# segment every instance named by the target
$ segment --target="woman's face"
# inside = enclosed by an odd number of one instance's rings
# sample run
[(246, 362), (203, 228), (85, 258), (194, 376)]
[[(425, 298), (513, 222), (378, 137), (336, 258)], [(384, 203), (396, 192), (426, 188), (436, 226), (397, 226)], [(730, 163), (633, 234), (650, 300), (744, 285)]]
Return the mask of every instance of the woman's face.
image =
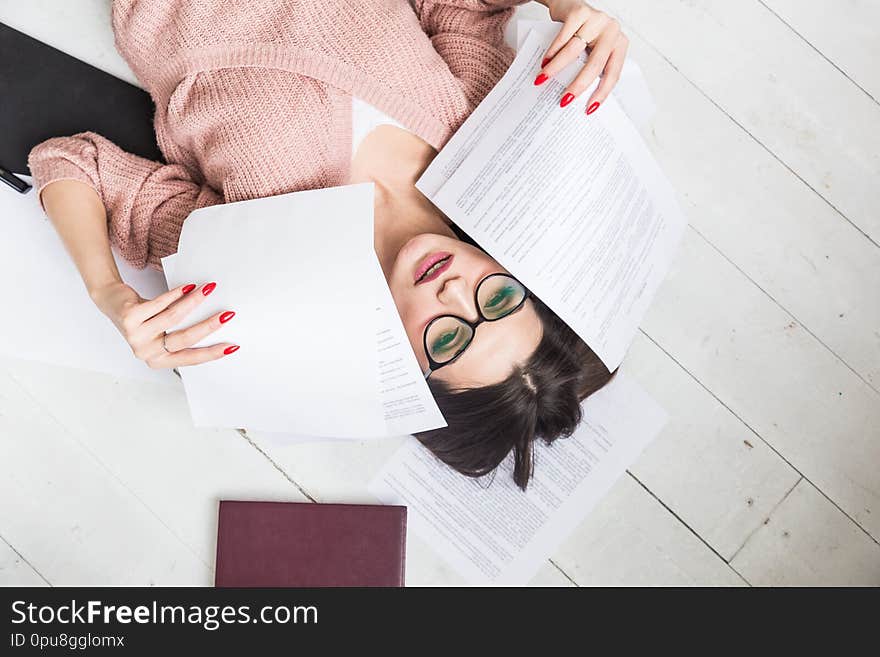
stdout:
[[(509, 273), (493, 259), (479, 249), (457, 239), (425, 232), (409, 240), (399, 252), (390, 272), (388, 283), (397, 308), (422, 371), (428, 368), (423, 339), (425, 327), (433, 319), (441, 315), (453, 314), (474, 322), (479, 317), (474, 298), (476, 286), (487, 275), (495, 273)], [(511, 373), (514, 364), (523, 364), (533, 352), (542, 337), (542, 326), (532, 303), (529, 299), (520, 310), (498, 321), (481, 323), (466, 351), (454, 362), (438, 370), (432, 377), (444, 380), (453, 386), (480, 387), (502, 381)]]

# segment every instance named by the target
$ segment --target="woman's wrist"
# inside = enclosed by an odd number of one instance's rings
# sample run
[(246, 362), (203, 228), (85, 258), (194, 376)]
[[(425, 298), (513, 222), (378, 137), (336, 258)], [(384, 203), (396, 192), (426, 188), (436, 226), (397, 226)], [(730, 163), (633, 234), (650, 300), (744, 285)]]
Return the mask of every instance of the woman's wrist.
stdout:
[(126, 285), (118, 278), (114, 280), (108, 280), (104, 282), (87, 285), (88, 292), (91, 300), (104, 312), (107, 300), (112, 297), (114, 292), (121, 286)]
[(125, 324), (124, 318), (127, 311), (133, 306), (144, 301), (135, 290), (122, 281), (114, 281), (90, 291), (90, 295), (97, 308), (114, 323), (125, 336), (124, 330)]
[(115, 267), (111, 270), (107, 270), (99, 273), (94, 271), (90, 272), (83, 279), (90, 298), (101, 311), (108, 315), (108, 309), (107, 300), (113, 297), (115, 292), (121, 287), (126, 287)]

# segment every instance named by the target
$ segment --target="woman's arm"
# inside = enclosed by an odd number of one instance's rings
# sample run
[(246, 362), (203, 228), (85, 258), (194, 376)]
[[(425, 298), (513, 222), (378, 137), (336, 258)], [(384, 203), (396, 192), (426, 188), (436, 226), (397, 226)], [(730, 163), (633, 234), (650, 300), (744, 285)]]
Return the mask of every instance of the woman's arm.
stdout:
[(51, 183), (44, 187), (41, 194), (41, 201), (46, 212), (77, 268), (93, 301), (101, 289), (122, 282), (111, 249), (107, 228), (106, 211), (96, 191), (88, 185), (76, 180), (62, 179)]
[[(212, 285), (203, 285), (196, 294), (194, 284), (175, 288), (153, 300), (145, 300), (121, 280), (111, 249), (111, 235), (128, 255), (155, 263), (158, 249), (174, 253), (179, 226), (190, 211), (220, 197), (189, 179), (181, 168), (148, 161), (124, 152), (97, 135), (86, 133), (74, 137), (53, 139), (40, 145), (31, 152), (30, 164), (44, 208), (77, 268), (92, 299), (100, 310), (108, 316), (129, 344), (136, 356), (157, 369), (196, 364), (221, 357), (234, 345), (227, 343), (195, 349), (189, 347), (220, 327), (222, 312), (189, 328), (164, 335), (166, 331), (176, 325), (212, 291)], [(168, 239), (150, 240), (151, 231)]]
[(201, 181), (186, 167), (159, 163), (126, 152), (108, 140), (94, 133), (87, 132), (71, 136), (50, 139), (36, 146), (30, 153), (29, 164), (41, 202), (43, 192), (50, 184), (62, 181), (79, 181), (95, 191), (106, 213), (106, 225), (110, 242), (125, 260), (138, 269), (149, 265), (161, 271), (161, 258), (176, 252), (179, 235), (184, 219), (195, 209), (222, 202), (222, 196)]

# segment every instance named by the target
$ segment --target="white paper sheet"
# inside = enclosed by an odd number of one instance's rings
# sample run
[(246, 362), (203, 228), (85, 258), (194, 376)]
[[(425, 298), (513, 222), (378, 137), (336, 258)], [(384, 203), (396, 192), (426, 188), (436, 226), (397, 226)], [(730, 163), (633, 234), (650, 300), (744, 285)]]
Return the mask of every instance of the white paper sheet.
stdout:
[[(88, 294), (77, 270), (55, 230), (40, 207), (34, 189), (23, 195), (3, 187), (0, 191), (0, 214), (4, 235), (0, 242), (0, 286), (4, 305), (7, 309), (0, 324), (0, 352), (5, 356), (106, 373), (118, 377), (177, 385), (177, 378), (169, 371), (152, 370), (134, 356), (130, 348), (109, 319), (97, 309)], [(150, 299), (168, 290), (162, 274), (152, 269), (136, 270), (113, 252), (122, 279), (145, 298)]]
[[(376, 345), (379, 388), (385, 425), (384, 437), (410, 434), (447, 426), (445, 421), (428, 387), (409, 342), (378, 260), (375, 260), (374, 275), (379, 323), (376, 339)], [(252, 431), (248, 430), (248, 435), (273, 444), (285, 444), (334, 439), (330, 436), (319, 437), (299, 434)]]
[(536, 447), (535, 475), (524, 493), (512, 481), (512, 455), (491, 475), (478, 479), (467, 478), (443, 464), (415, 439), (408, 440), (369, 484), (369, 491), (383, 503), (408, 506), (408, 529), (432, 548), (471, 584), (526, 584), (625, 471), (667, 422), (666, 412), (635, 383), (621, 375), (583, 402), (584, 420), (572, 437), (559, 439), (550, 446), (539, 442)]
[(415, 185), (442, 211), (523, 282), (585, 340), (611, 371), (619, 365), (657, 288), (665, 276), (686, 223), (670, 185), (634, 127), (611, 96), (601, 112), (584, 117), (586, 93), (564, 109), (557, 105), (563, 89), (580, 68), (576, 62), (540, 87), (532, 83), (546, 45), (543, 38), (532, 30), (508, 72), (454, 135)]
[[(656, 113), (657, 107), (641, 68), (632, 57), (628, 56), (624, 63), (620, 77), (612, 93), (617, 102), (633, 123), (643, 130), (649, 126)], [(530, 30), (534, 30), (548, 47), (560, 30), (562, 23), (552, 21), (529, 19), (518, 19), (515, 24), (516, 50), (520, 49)], [(583, 54), (580, 61), (585, 62), (587, 56)]]
[(195, 426), (234, 427), (324, 435), (362, 436), (378, 434), (384, 426), (376, 382), (374, 288), (370, 274), (373, 266), (373, 184), (363, 184), (294, 193), (204, 208), (190, 214), (183, 227), (173, 269), (165, 268), (169, 287), (190, 282), (216, 281), (216, 289), (180, 327), (189, 326), (221, 310), (235, 310), (235, 318), (195, 346), (228, 341), (242, 346), (234, 355), (180, 370)]
[[(445, 425), (425, 383), (413, 375), (419, 368), (408, 342), (400, 343), (403, 327), (394, 307), (372, 247), (373, 184), (360, 184), (296, 193), (208, 208), (192, 213), (184, 224), (177, 255), (162, 260), (170, 286), (212, 280), (219, 284), (194, 316), (181, 325), (189, 325), (222, 309), (236, 310), (236, 318), (196, 346), (226, 341), (242, 345), (240, 350), (228, 358), (180, 369), (195, 425), (241, 427), (252, 431), (343, 438), (373, 438)], [(384, 349), (394, 343), (394, 358), (380, 354), (377, 339)]]

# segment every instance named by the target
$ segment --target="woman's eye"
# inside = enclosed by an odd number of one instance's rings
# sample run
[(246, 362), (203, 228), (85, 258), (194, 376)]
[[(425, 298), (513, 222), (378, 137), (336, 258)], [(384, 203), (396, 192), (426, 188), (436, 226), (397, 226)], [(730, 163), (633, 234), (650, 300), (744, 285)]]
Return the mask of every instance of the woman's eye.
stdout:
[(508, 286), (508, 287), (503, 288), (497, 292), (486, 302), (485, 307), (487, 309), (491, 309), (499, 305), (504, 301), (511, 296), (513, 292), (513, 288)]
[(455, 330), (446, 332), (437, 337), (432, 344), (432, 350), (434, 353), (438, 353), (442, 351), (447, 347), (454, 342), (460, 332), (461, 328), (456, 328)]

